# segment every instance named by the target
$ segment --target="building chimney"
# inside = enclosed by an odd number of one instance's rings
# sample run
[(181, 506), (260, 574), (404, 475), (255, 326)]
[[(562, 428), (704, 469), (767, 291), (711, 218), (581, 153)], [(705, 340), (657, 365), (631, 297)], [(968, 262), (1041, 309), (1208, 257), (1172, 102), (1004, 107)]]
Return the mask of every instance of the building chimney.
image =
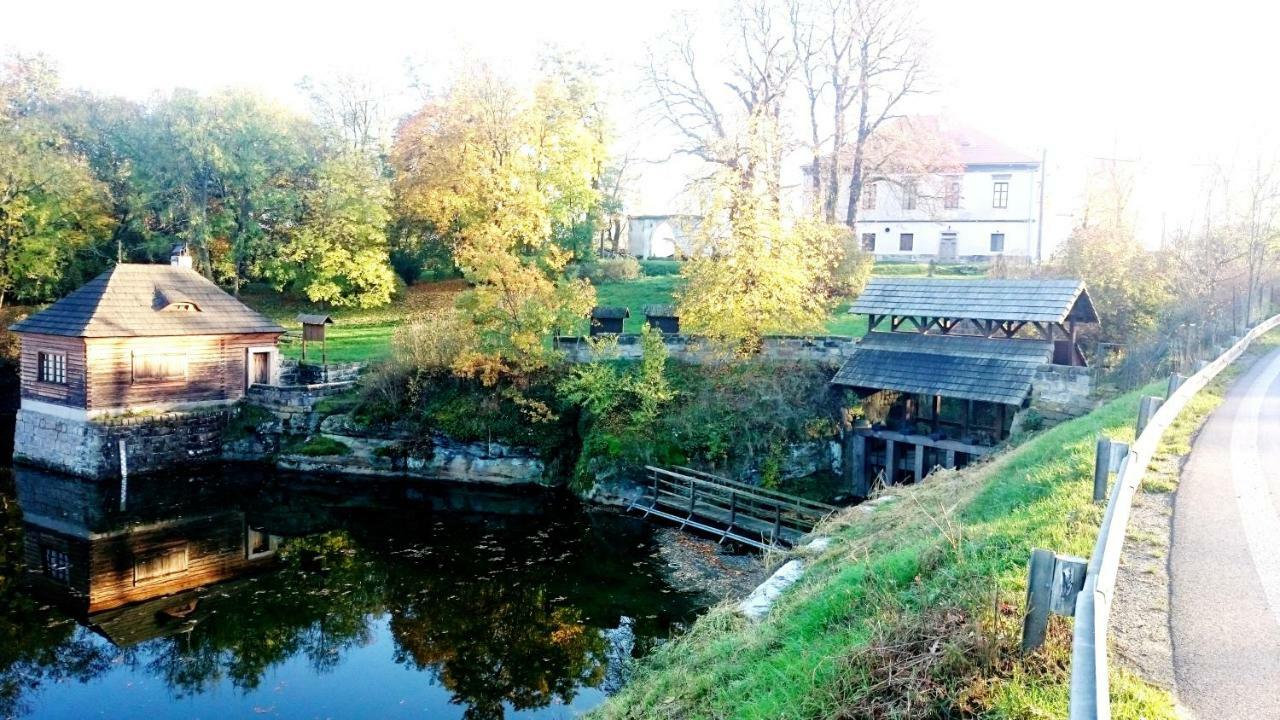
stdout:
[(175, 245), (171, 248), (170, 266), (190, 269), (193, 267), (193, 260), (188, 246), (184, 243)]

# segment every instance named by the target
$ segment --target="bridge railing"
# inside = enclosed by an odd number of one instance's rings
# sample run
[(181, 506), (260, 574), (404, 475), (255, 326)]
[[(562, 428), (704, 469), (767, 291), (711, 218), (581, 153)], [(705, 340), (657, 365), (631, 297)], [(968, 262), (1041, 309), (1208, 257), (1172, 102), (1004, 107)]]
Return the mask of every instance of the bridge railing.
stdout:
[(1069, 712), (1069, 720), (1110, 720), (1110, 704), (1107, 644), (1109, 616), (1128, 522), (1134, 498), (1165, 432), (1193, 397), (1224, 369), (1238, 358), (1261, 335), (1280, 325), (1280, 314), (1258, 324), (1230, 348), (1179, 385), (1149, 418), (1121, 463), (1085, 575), (1084, 586), (1075, 597)]

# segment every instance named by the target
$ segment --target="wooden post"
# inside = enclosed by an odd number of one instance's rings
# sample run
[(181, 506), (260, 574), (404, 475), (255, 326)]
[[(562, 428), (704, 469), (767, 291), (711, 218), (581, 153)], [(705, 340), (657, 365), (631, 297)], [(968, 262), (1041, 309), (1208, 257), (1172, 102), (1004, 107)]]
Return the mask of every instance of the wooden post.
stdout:
[(776, 544), (781, 531), (781, 504), (775, 506), (775, 515), (771, 541), (774, 544)]
[(1110, 439), (1104, 436), (1098, 438), (1096, 446), (1093, 491), (1093, 502), (1102, 502), (1106, 497), (1111, 467), (1112, 443)]
[(870, 496), (870, 484), (867, 471), (866, 454), (867, 437), (854, 432), (850, 440), (852, 448), (849, 457), (852, 483), (851, 491), (854, 496), (864, 498)]
[(1041, 647), (1045, 638), (1051, 606), (1054, 564), (1054, 553), (1045, 549), (1036, 548), (1032, 551), (1028, 566), (1028, 574), (1026, 604), (1021, 643), (1022, 654), (1027, 654)]
[(1135, 437), (1140, 437), (1153, 416), (1162, 403), (1160, 398), (1152, 396), (1146, 396), (1141, 399), (1139, 409), (1137, 424), (1137, 431)]
[(886, 440), (885, 453), (885, 470), (886, 476), (885, 485), (890, 486), (894, 485), (896, 472), (896, 459), (895, 455), (896, 445), (895, 441), (891, 440)]
[(1172, 373), (1169, 378), (1166, 393), (1166, 400), (1180, 387), (1185, 380), (1183, 376), (1177, 373)]
[(939, 427), (941, 406), (941, 395), (934, 395), (932, 401), (932, 430), (936, 433)]
[(729, 512), (728, 529), (732, 529), (736, 521), (737, 503), (736, 491), (730, 490), (730, 505)]
[(924, 479), (924, 454), (925, 448), (923, 444), (917, 444), (915, 448), (914, 467), (915, 482), (920, 484)]
[(949, 449), (946, 451), (944, 467), (954, 469), (956, 466), (956, 451)]

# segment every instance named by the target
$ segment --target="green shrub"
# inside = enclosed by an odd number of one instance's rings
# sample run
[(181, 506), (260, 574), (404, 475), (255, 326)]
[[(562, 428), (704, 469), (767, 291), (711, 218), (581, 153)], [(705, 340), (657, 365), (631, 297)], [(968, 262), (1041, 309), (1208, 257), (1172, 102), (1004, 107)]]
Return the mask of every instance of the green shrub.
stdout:
[(642, 274), (641, 264), (633, 257), (617, 257), (615, 258), (602, 258), (592, 262), (580, 265), (578, 270), (579, 276), (589, 279), (593, 284), (597, 284), (609, 282), (618, 282), (638, 279)]
[(682, 266), (682, 262), (677, 260), (659, 260), (650, 259), (638, 261), (641, 267), (644, 275), (652, 277), (676, 275), (680, 274)]
[(250, 437), (260, 425), (275, 418), (270, 412), (258, 406), (247, 403), (241, 402), (237, 407), (235, 412), (229, 420), (225, 433), (228, 438), (239, 439)]

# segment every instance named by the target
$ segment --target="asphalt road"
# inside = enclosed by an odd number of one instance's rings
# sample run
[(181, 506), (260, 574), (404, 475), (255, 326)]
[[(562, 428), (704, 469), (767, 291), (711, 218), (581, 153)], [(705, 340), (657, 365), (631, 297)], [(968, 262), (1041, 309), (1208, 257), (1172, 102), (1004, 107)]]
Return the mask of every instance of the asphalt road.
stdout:
[(1170, 555), (1170, 621), (1176, 691), (1180, 702), (1202, 720), (1280, 718), (1280, 351), (1275, 351), (1236, 381), (1223, 404), (1210, 417), (1194, 444), (1177, 492)]

